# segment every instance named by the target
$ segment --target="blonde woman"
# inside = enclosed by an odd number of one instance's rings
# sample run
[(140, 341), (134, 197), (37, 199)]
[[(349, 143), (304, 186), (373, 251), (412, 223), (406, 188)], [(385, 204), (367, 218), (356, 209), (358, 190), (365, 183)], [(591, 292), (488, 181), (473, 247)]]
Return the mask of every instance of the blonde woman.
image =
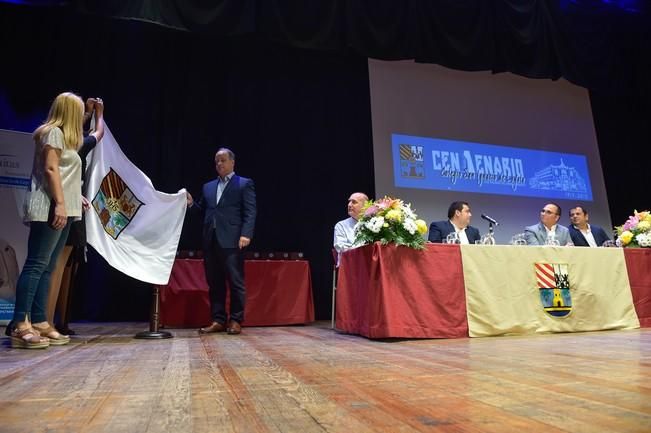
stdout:
[(83, 140), (82, 128), (85, 103), (74, 93), (61, 93), (53, 102), (47, 120), (34, 133), (35, 149), (30, 191), (25, 199), (25, 221), (30, 224), (27, 257), (16, 286), (16, 300), (12, 326), (10, 330), (12, 348), (46, 348), (50, 345), (68, 344), (70, 338), (56, 331), (46, 319), (46, 309), (50, 276), (67, 236), (72, 221), (81, 217), (82, 211), (81, 180), (81, 160), (77, 152)]

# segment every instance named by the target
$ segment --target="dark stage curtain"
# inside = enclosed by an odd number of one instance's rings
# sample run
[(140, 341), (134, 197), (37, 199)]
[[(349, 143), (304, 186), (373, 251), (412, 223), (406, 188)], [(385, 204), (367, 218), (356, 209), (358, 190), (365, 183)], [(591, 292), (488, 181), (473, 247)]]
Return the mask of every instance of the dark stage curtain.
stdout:
[[(150, 176), (158, 190), (173, 192), (184, 186), (197, 196), (203, 183), (214, 177), (213, 156), (217, 146), (230, 146), (237, 154), (236, 172), (255, 179), (259, 203), (259, 217), (252, 249), (270, 251), (303, 251), (311, 263), (317, 318), (329, 318), (332, 226), (346, 215), (345, 202), (351, 191), (362, 190), (374, 195), (373, 164), (367, 58), (412, 59), (464, 70), (508, 71), (534, 78), (564, 78), (590, 89), (594, 115), (613, 221), (620, 224), (635, 207), (648, 206), (648, 174), (639, 160), (649, 146), (651, 47), (646, 13), (605, 15), (553, 0), (296, 0), (221, 0), (98, 1), (78, 0), (61, 7), (37, 8), (0, 3), (0, 41), (3, 48), (0, 70), (0, 128), (32, 130), (44, 117), (54, 95), (65, 90), (104, 98), (109, 126), (129, 158)], [(76, 319), (111, 320), (145, 319), (148, 313), (148, 287), (113, 271), (91, 254), (83, 291), (77, 294)], [(199, 218), (189, 213), (181, 240), (181, 249), (199, 248)]]
[[(231, 147), (237, 155), (236, 173), (255, 179), (258, 202), (258, 221), (251, 249), (261, 251), (302, 251), (311, 264), (317, 317), (329, 318), (332, 232), (335, 222), (346, 217), (346, 201), (352, 190), (374, 192), (367, 59), (349, 52), (303, 50), (249, 36), (232, 39), (216, 39), (126, 20), (80, 17), (61, 9), (27, 9), (0, 5), (0, 40), (15, 40), (4, 53), (0, 84), (0, 128), (32, 130), (44, 119), (52, 98), (61, 91), (72, 90), (85, 97), (101, 95), (106, 104), (106, 120), (126, 155), (151, 178), (158, 190), (174, 192), (185, 186), (197, 197), (203, 183), (214, 178), (214, 151), (221, 146)], [(75, 292), (75, 319), (108, 320), (143, 320), (149, 316), (149, 287), (106, 267), (96, 254), (89, 254), (82, 291)], [(200, 249), (200, 217), (189, 211), (179, 248)]]

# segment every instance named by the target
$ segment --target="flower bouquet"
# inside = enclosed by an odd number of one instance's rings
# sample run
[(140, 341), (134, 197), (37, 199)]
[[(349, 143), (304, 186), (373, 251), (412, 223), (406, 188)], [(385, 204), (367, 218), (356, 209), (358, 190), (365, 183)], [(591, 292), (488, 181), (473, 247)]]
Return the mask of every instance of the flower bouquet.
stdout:
[(402, 200), (384, 196), (384, 198), (374, 201), (367, 201), (362, 209), (360, 217), (355, 227), (355, 245), (364, 245), (379, 241), (383, 244), (393, 243), (416, 249), (423, 249), (425, 241), (423, 236), (427, 231), (427, 225), (424, 220), (418, 219), (410, 204), (405, 204)]
[(627, 247), (651, 247), (651, 213), (648, 211), (639, 212), (635, 211), (623, 225), (615, 227), (618, 237), (617, 242), (618, 246)]

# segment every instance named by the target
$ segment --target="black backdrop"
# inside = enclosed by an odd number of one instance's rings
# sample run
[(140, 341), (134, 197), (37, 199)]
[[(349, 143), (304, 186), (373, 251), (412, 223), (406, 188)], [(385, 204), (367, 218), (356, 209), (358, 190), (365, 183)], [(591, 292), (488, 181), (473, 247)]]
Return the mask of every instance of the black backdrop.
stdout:
[[(107, 122), (128, 157), (150, 176), (158, 190), (173, 192), (184, 186), (197, 195), (202, 184), (214, 176), (213, 157), (216, 147), (229, 145), (237, 154), (236, 172), (256, 180), (259, 214), (252, 250), (303, 251), (310, 260), (318, 319), (329, 316), (332, 226), (345, 216), (345, 200), (352, 191), (374, 192), (367, 58), (414, 59), (466, 70), (510, 71), (534, 78), (564, 78), (589, 88), (613, 221), (620, 224), (634, 208), (649, 207), (649, 175), (643, 160), (648, 154), (651, 119), (651, 41), (644, 11), (637, 14), (581, 8), (578, 1), (563, 9), (563, 2), (538, 0), (326, 1), (264, 1), (244, 0), (215, 2), (162, 0), (158, 2), (130, 1), (79, 1), (63, 7), (34, 8), (0, 3), (0, 128), (31, 130), (42, 120), (54, 95), (66, 90), (105, 99)], [(106, 267), (96, 255), (91, 254), (82, 290), (75, 293), (75, 319), (108, 320), (139, 320), (147, 317), (149, 288)], [(190, 249), (199, 247), (199, 221), (190, 214), (185, 224), (180, 248)]]

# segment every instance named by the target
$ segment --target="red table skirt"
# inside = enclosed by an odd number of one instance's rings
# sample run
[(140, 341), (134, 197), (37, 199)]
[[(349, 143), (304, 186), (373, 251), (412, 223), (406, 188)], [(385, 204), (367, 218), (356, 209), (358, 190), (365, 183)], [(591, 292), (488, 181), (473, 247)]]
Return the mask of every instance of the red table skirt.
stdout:
[[(341, 258), (337, 291), (336, 326), (343, 331), (372, 338), (455, 338), (468, 336), (467, 316), (463, 270), (460, 247), (454, 245), (426, 244), (426, 251), (418, 251), (404, 247), (376, 243), (345, 252)], [(651, 327), (651, 249), (625, 249), (624, 253), (634, 306), (642, 327)]]
[(336, 323), (338, 329), (372, 338), (402, 337), (423, 338), (455, 338), (468, 336), (465, 293), (460, 249), (449, 246), (427, 244), (425, 252), (392, 245), (383, 246), (375, 244), (355, 249), (342, 254), (337, 288)]
[[(314, 322), (314, 309), (309, 265), (308, 261), (283, 261), (247, 260), (244, 265), (246, 292), (245, 318), (243, 326), (257, 326), (299, 324)], [(202, 260), (192, 259), (177, 259), (174, 264), (168, 285), (160, 287), (160, 324), (167, 327), (196, 327), (205, 326), (211, 323), (208, 289)]]
[(634, 304), (640, 323), (640, 327), (651, 327), (651, 249), (645, 248), (626, 248), (624, 252), (627, 268)]

